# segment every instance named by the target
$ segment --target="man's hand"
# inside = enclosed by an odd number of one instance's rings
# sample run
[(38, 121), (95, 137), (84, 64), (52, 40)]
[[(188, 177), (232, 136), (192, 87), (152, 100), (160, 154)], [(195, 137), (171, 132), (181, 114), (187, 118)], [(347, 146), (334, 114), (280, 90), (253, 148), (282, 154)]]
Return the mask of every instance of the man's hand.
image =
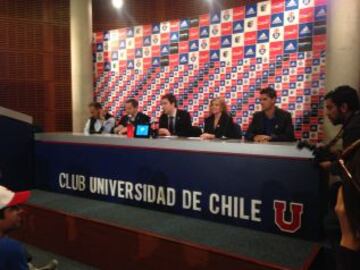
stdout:
[(350, 225), (346, 211), (343, 195), (343, 187), (341, 186), (338, 190), (337, 198), (337, 202), (335, 207), (335, 211), (338, 217), (341, 229), (341, 231), (342, 235), (340, 245), (344, 247), (355, 251), (360, 250), (360, 240), (358, 236), (353, 231)]
[(206, 140), (215, 139), (215, 135), (213, 134), (205, 133), (201, 135), (200, 138)]
[(256, 135), (254, 138), (254, 142), (261, 143), (266, 143), (270, 141), (271, 139), (271, 137), (266, 135)]
[(332, 162), (330, 161), (323, 161), (319, 163), (319, 165), (322, 169), (327, 170), (329, 170), (332, 165)]
[(119, 134), (124, 135), (128, 134), (127, 133), (127, 127), (122, 127), (122, 128), (119, 132)]
[(159, 131), (159, 136), (171, 136), (171, 134), (168, 129), (164, 128), (160, 128)]
[(114, 129), (114, 133), (117, 134), (118, 134), (122, 135), (127, 133), (127, 127), (125, 127), (121, 125), (119, 126)]

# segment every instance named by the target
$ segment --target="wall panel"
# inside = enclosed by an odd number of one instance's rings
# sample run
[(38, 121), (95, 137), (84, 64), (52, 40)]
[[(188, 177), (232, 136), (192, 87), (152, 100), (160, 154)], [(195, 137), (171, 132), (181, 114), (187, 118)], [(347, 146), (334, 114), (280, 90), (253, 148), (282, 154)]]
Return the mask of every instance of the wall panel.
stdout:
[(72, 126), (71, 117), (71, 91), (70, 36), (69, 0), (1, 0), (0, 6), (0, 105), (9, 108), (29, 114), (33, 116), (36, 124), (40, 126), (46, 131), (70, 131)]

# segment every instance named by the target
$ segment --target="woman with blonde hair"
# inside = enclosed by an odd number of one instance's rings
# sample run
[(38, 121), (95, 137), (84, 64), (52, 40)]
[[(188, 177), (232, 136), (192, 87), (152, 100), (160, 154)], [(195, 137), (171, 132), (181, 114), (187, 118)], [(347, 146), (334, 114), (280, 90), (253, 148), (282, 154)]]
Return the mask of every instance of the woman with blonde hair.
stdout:
[(202, 139), (228, 138), (241, 139), (241, 129), (235, 124), (231, 115), (227, 112), (227, 108), (226, 103), (224, 99), (220, 97), (217, 97), (210, 101), (210, 116), (205, 119), (205, 125), (204, 132), (201, 136)]

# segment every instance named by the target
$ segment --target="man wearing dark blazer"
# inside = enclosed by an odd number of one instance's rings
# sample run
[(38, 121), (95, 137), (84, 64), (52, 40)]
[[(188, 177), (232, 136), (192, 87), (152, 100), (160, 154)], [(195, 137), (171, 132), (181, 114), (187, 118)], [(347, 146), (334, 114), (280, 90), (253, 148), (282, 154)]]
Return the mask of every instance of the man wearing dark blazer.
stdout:
[(150, 117), (141, 112), (138, 111), (138, 101), (134, 99), (130, 99), (125, 102), (125, 109), (126, 115), (125, 115), (121, 118), (118, 126), (114, 129), (114, 133), (119, 134), (126, 134), (127, 132), (127, 126), (130, 122), (133, 126), (135, 126), (139, 124), (150, 124)]
[(276, 101), (276, 91), (272, 88), (268, 87), (260, 91), (260, 102), (262, 107), (262, 111), (254, 113), (252, 122), (249, 127), (246, 135), (246, 139), (248, 140), (262, 143), (278, 141), (282, 141), (286, 142), (295, 141), (294, 131), (291, 114), (288, 112), (276, 107), (275, 105)]
[(191, 118), (190, 114), (187, 111), (178, 109), (177, 106), (177, 102), (176, 97), (172, 94), (165, 94), (161, 99), (161, 104), (163, 111), (163, 113), (160, 118), (159, 125), (159, 135), (162, 136), (186, 136), (184, 137), (190, 136), (191, 131), (192, 127)]

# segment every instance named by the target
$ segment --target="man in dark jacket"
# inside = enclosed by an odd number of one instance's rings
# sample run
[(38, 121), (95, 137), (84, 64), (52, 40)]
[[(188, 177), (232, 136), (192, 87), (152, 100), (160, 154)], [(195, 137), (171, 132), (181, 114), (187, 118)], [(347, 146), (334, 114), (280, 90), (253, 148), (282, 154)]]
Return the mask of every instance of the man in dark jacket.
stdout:
[(170, 135), (178, 136), (186, 136), (184, 137), (190, 136), (191, 131), (192, 127), (191, 118), (190, 114), (187, 111), (178, 109), (177, 106), (177, 102), (176, 97), (172, 94), (165, 94), (161, 99), (161, 105), (163, 109), (163, 113), (160, 118), (159, 125), (159, 136), (172, 136)]
[(125, 102), (125, 109), (126, 115), (125, 115), (121, 118), (118, 126), (114, 129), (114, 133), (117, 134), (126, 134), (127, 132), (127, 127), (130, 122), (133, 126), (135, 126), (141, 124), (150, 124), (150, 117), (141, 112), (139, 112), (138, 105), (138, 101), (134, 99), (130, 99)]
[(333, 125), (342, 125), (343, 132), (341, 133), (343, 141), (343, 149), (350, 145), (355, 141), (360, 138), (360, 105), (359, 98), (358, 94), (356, 90), (349, 86), (339, 86), (334, 90), (329, 92), (325, 97), (325, 102), (326, 114), (329, 119)]
[(276, 91), (272, 88), (268, 87), (260, 91), (260, 102), (262, 107), (262, 111), (254, 113), (252, 122), (249, 127), (246, 135), (246, 139), (248, 140), (262, 143), (272, 141), (295, 141), (294, 131), (291, 114), (288, 112), (278, 108), (275, 106), (276, 102)]
[[(325, 98), (325, 104), (326, 114), (329, 119), (333, 125), (337, 126), (338, 125), (342, 126), (340, 131), (336, 137), (332, 141), (336, 142), (342, 138), (343, 148), (347, 147), (360, 138), (360, 103), (358, 94), (356, 90), (349, 86), (338, 86), (335, 90), (328, 92)], [(334, 159), (336, 159), (337, 151), (335, 151), (333, 159), (322, 161), (319, 165), (324, 169), (332, 170), (334, 173), (336, 170), (336, 165), (333, 164)]]
[[(359, 97), (357, 91), (349, 86), (346, 85), (338, 87), (334, 90), (327, 93), (325, 97), (325, 102), (326, 115), (334, 126), (341, 125), (341, 129), (335, 138), (330, 141), (329, 145), (335, 145), (338, 140), (342, 139), (343, 144), (343, 148), (346, 148), (355, 142), (360, 139), (360, 106)], [(344, 259), (351, 252), (339, 246), (338, 242), (342, 237), (340, 229), (341, 222), (339, 224), (337, 219), (333, 210), (333, 205), (339, 201), (334, 194), (339, 194), (339, 189), (341, 182), (339, 176), (342, 176), (341, 168), (336, 160), (340, 152), (334, 149), (334, 151), (328, 156), (328, 160), (324, 160), (318, 165), (322, 168), (329, 172), (331, 176), (331, 180), (329, 192), (329, 204), (330, 208), (325, 218), (324, 227), (327, 239), (330, 243), (332, 248), (332, 252), (338, 251), (337, 257), (338, 256), (342, 257), (343, 266), (345, 261), (352, 261), (349, 259)], [(345, 267), (337, 269), (358, 269)], [(356, 255), (351, 257), (359, 257), (358, 250)]]

